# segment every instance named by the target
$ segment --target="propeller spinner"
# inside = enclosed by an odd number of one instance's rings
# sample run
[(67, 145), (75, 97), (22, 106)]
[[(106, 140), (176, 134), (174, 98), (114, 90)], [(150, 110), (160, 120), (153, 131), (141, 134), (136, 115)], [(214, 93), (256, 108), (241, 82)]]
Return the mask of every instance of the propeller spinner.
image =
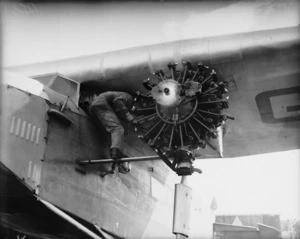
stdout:
[(152, 88), (151, 93), (152, 98), (156, 101), (157, 104), (164, 106), (170, 107), (177, 106), (180, 102), (181, 101), (180, 92), (181, 87), (179, 83), (176, 81), (172, 79), (168, 79), (161, 82), (159, 84)]

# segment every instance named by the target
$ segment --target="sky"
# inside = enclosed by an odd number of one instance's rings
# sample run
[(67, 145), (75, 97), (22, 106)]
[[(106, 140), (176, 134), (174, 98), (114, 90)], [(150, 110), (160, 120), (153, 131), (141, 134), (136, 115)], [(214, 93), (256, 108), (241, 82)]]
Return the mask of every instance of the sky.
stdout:
[[(49, 3), (45, 4), (11, 2), (1, 5), (1, 43), (1, 66), (10, 66), (61, 59), (104, 52), (119, 49), (182, 39), (211, 36), (233, 33), (293, 26), (299, 25), (299, 1), (282, 1), (213, 1), (209, 2), (185, 1), (129, 2), (131, 1), (102, 3), (94, 5), (82, 2), (77, 4), (63, 2), (54, 4)], [(195, 194), (195, 206), (199, 202), (199, 211), (207, 210), (214, 196), (217, 202), (216, 214), (240, 214), (265, 213), (280, 214), (282, 218), (293, 218), (300, 219), (299, 213), (300, 191), (299, 193), (300, 150), (232, 159), (214, 159), (197, 161), (195, 165), (203, 170), (203, 175), (194, 174), (189, 180)]]
[(195, 165), (203, 170), (203, 175), (192, 175), (199, 180), (192, 180), (190, 185), (194, 190), (196, 195), (202, 195), (207, 203), (211, 203), (212, 198), (215, 197), (217, 204), (216, 214), (220, 215), (225, 214), (279, 214), (282, 219), (295, 219), (300, 220), (300, 150), (294, 150), (292, 151), (282, 152), (230, 159), (222, 159), (204, 160), (198, 161)]
[(2, 66), (8, 66), (47, 61), (97, 53), (130, 47), (176, 40), (234, 33), (299, 25), (299, 1), (294, 0), (280, 1), (212, 1), (208, 2), (202, 1), (153, 1), (139, 2), (128, 1), (120, 2), (114, 1), (95, 4), (80, 2), (76, 4), (69, 3), (65, 1), (61, 2), (40, 4), (30, 2), (22, 3), (15, 1), (1, 5), (2, 39)]

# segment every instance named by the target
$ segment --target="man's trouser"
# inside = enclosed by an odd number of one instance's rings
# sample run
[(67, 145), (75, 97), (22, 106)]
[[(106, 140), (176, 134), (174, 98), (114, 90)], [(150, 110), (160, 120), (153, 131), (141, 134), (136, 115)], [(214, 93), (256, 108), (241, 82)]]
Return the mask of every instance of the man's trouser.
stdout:
[(115, 147), (119, 149), (123, 154), (124, 150), (124, 129), (120, 122), (120, 121), (113, 108), (109, 105), (104, 105), (100, 104), (102, 105), (92, 105), (90, 108), (91, 113), (93, 113), (100, 121), (104, 127), (106, 131), (110, 133), (111, 135), (111, 148)]

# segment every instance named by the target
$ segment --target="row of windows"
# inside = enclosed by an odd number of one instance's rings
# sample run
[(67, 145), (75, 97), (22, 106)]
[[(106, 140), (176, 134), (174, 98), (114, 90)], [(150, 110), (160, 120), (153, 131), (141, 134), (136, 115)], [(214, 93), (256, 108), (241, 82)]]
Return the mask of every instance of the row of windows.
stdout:
[(10, 128), (10, 134), (14, 134), (17, 136), (32, 142), (33, 143), (39, 144), (41, 131), (41, 128), (40, 128), (35, 125), (31, 123), (29, 123), (19, 118), (17, 118), (14, 116), (12, 117)]
[(28, 168), (27, 178), (33, 180), (31, 181), (38, 184), (40, 183), (41, 171), (41, 167), (39, 165), (35, 164), (31, 161), (29, 161)]

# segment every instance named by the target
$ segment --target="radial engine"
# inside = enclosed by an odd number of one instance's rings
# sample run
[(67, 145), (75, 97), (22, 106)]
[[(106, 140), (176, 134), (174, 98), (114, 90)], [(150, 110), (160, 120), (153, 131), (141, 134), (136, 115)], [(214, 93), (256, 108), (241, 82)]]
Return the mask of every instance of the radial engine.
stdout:
[(195, 67), (189, 62), (183, 62), (184, 68), (182, 71), (176, 69), (177, 63), (169, 63), (168, 67), (170, 71), (168, 76), (161, 69), (154, 73), (155, 79), (147, 79), (142, 82), (147, 92), (143, 94), (138, 91), (134, 101), (132, 111), (138, 116), (135, 130), (141, 139), (151, 147), (164, 161), (169, 167), (179, 175), (190, 175), (195, 171), (202, 172), (191, 165), (199, 152), (207, 147), (210, 147), (217, 151), (222, 158), (223, 154), (223, 145), (222, 141), (225, 121), (234, 117), (221, 113), (224, 109), (228, 108), (228, 99), (226, 85), (224, 81), (220, 80), (215, 71), (209, 67), (200, 62)]

